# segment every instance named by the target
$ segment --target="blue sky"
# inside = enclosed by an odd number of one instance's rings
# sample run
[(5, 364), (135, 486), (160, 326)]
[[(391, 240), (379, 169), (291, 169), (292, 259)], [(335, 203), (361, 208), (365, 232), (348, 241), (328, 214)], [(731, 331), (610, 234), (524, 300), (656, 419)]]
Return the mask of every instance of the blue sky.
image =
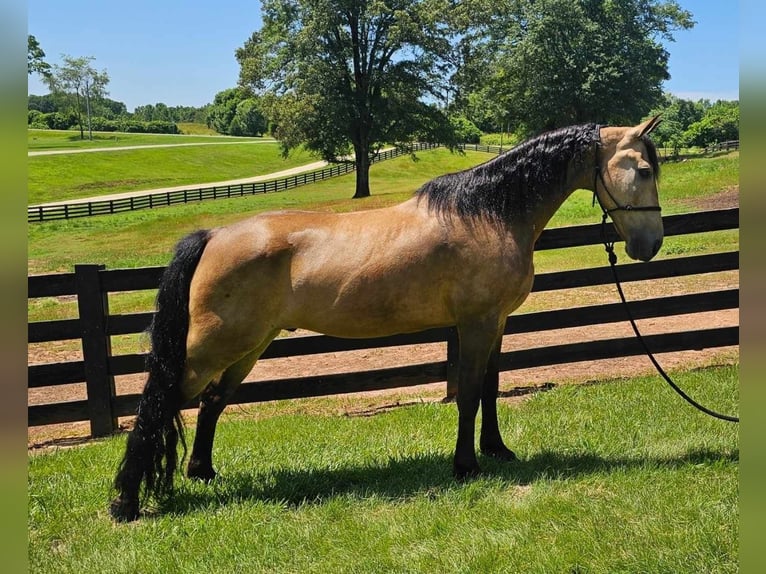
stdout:
[[(239, 70), (234, 53), (260, 25), (260, 3), (256, 0), (184, 1), (174, 0), (117, 2), (98, 0), (28, 0), (28, 32), (37, 37), (49, 63), (60, 63), (61, 54), (95, 57), (94, 67), (107, 70), (110, 78), (109, 97), (125, 103), (129, 111), (140, 105), (162, 102), (171, 105), (201, 106), (212, 101), (217, 91), (236, 86)], [(666, 45), (670, 55), (669, 67), (672, 78), (665, 85), (665, 90), (686, 99), (739, 99), (739, 16), (736, 2), (680, 0), (681, 5), (692, 12), (697, 23), (692, 30), (675, 32), (675, 41)], [(29, 77), (28, 93), (47, 94), (47, 89), (34, 75)]]

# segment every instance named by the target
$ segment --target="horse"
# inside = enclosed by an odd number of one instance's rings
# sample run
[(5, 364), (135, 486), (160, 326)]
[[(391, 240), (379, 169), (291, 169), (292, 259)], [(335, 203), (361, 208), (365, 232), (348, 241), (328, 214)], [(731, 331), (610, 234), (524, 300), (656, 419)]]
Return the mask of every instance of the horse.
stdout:
[(135, 521), (146, 498), (162, 499), (172, 494), (179, 439), (186, 451), (180, 408), (194, 399), (200, 401), (195, 434), (186, 475), (206, 481), (213, 480), (212, 448), (217, 421), (227, 402), (269, 344), (283, 330), (300, 328), (345, 338), (376, 337), (456, 325), (459, 337), (457, 437), (452, 470), (456, 479), (466, 479), (480, 473), (475, 447), (475, 420), (481, 405), (480, 453), (505, 461), (517, 459), (501, 438), (497, 415), (498, 377), (496, 368), (506, 318), (523, 303), (533, 287), (533, 246), (551, 217), (573, 191), (588, 188), (612, 220), (630, 258), (647, 262), (659, 252), (664, 236), (658, 196), (659, 164), (655, 147), (648, 136), (660, 120), (656, 116), (636, 126), (575, 125), (544, 133), (479, 166), (430, 180), (403, 203), (380, 209), (342, 213), (279, 211), (262, 213), (224, 227), (197, 231), (180, 240), (160, 283), (150, 332), (151, 348), (147, 360), (148, 376), (113, 486), (118, 495), (110, 502), (110, 513), (116, 521)]

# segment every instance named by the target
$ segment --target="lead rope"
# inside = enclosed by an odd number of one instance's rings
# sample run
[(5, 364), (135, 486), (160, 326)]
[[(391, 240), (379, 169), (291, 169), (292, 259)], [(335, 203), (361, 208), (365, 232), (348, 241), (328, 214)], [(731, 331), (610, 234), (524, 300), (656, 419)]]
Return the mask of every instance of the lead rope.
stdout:
[(698, 403), (676, 385), (654, 357), (638, 329), (627, 302), (616, 270), (617, 257), (614, 251), (614, 241), (608, 241), (606, 235), (606, 223), (608, 215), (608, 211), (602, 207), (603, 212), (601, 230), (602, 240), (605, 247), (616, 286), (630, 323), (635, 334), (646, 354), (658, 372), (671, 387), (677, 393), (690, 404), (699, 410), (715, 418), (731, 422), (739, 422), (739, 418), (732, 416), (718, 413)]

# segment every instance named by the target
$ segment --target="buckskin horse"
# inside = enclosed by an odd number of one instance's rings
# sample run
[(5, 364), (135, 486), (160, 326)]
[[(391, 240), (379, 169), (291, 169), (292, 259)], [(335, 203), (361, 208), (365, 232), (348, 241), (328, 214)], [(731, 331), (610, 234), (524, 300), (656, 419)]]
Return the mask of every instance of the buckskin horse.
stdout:
[(474, 445), (475, 420), (480, 404), (482, 411), (479, 445), (481, 453), (507, 461), (517, 458), (501, 439), (496, 410), (498, 379), (495, 368), (506, 318), (526, 300), (534, 281), (533, 246), (549, 220), (574, 189), (589, 189), (612, 219), (629, 257), (648, 262), (659, 250), (664, 236), (657, 189), (659, 166), (655, 147), (647, 136), (660, 120), (657, 116), (633, 127), (602, 127), (595, 124), (571, 126), (542, 134), (475, 168), (434, 178), (417, 190), (411, 199), (392, 207), (339, 214), (295, 211), (266, 212), (225, 227), (194, 232), (181, 240), (159, 284), (156, 313), (150, 327), (151, 349), (147, 361), (148, 378), (113, 486), (119, 491), (109, 510), (118, 522), (137, 519), (144, 498), (170, 495), (178, 461), (178, 441), (184, 442), (180, 408), (189, 401), (199, 398), (197, 428), (187, 468), (188, 477), (209, 480), (215, 477), (211, 454), (216, 425), (224, 405), (280, 330), (300, 328), (345, 338), (375, 337), (455, 325), (459, 333), (458, 422), (452, 473), (460, 480), (480, 472)]

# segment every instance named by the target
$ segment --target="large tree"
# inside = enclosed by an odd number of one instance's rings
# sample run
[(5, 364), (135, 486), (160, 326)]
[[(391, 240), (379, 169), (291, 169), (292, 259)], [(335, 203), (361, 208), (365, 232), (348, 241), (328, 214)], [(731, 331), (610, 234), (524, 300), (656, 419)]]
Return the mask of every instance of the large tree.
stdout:
[(107, 95), (106, 86), (110, 82), (106, 70), (98, 71), (92, 67), (93, 57), (75, 57), (64, 55), (62, 57), (63, 65), (54, 64), (50, 75), (46, 80), (52, 93), (56, 95), (60, 95), (69, 103), (77, 118), (80, 131), (81, 139), (84, 139), (83, 113), (86, 115), (89, 139), (92, 139), (91, 119), (94, 101)]
[[(662, 43), (673, 40), (672, 31), (693, 27), (692, 15), (673, 0), (544, 0), (533, 2), (513, 0), (473, 0), (478, 7), (473, 11), (493, 15), (475, 22), (472, 32), (463, 38), (464, 64), (456, 79), (459, 87), (458, 104), (466, 107), (469, 118), (471, 107), (489, 109), (491, 105), (500, 110), (496, 121), (501, 124), (508, 122), (524, 133), (588, 121), (628, 124), (636, 121), (662, 100), (662, 82), (668, 79), (668, 53)], [(484, 102), (485, 106), (476, 106), (476, 99)]]
[(451, 28), (445, 23), (451, 0), (262, 0), (263, 26), (235, 53), (241, 67), (240, 84), (261, 94), (276, 136), (280, 139), (285, 153), (301, 144), (330, 161), (337, 161), (353, 151), (357, 170), (355, 198), (369, 196), (369, 167), (374, 156), (385, 143), (405, 143), (417, 139), (454, 145), (454, 133), (446, 116), (435, 104), (445, 91), (446, 71), (451, 50)]

